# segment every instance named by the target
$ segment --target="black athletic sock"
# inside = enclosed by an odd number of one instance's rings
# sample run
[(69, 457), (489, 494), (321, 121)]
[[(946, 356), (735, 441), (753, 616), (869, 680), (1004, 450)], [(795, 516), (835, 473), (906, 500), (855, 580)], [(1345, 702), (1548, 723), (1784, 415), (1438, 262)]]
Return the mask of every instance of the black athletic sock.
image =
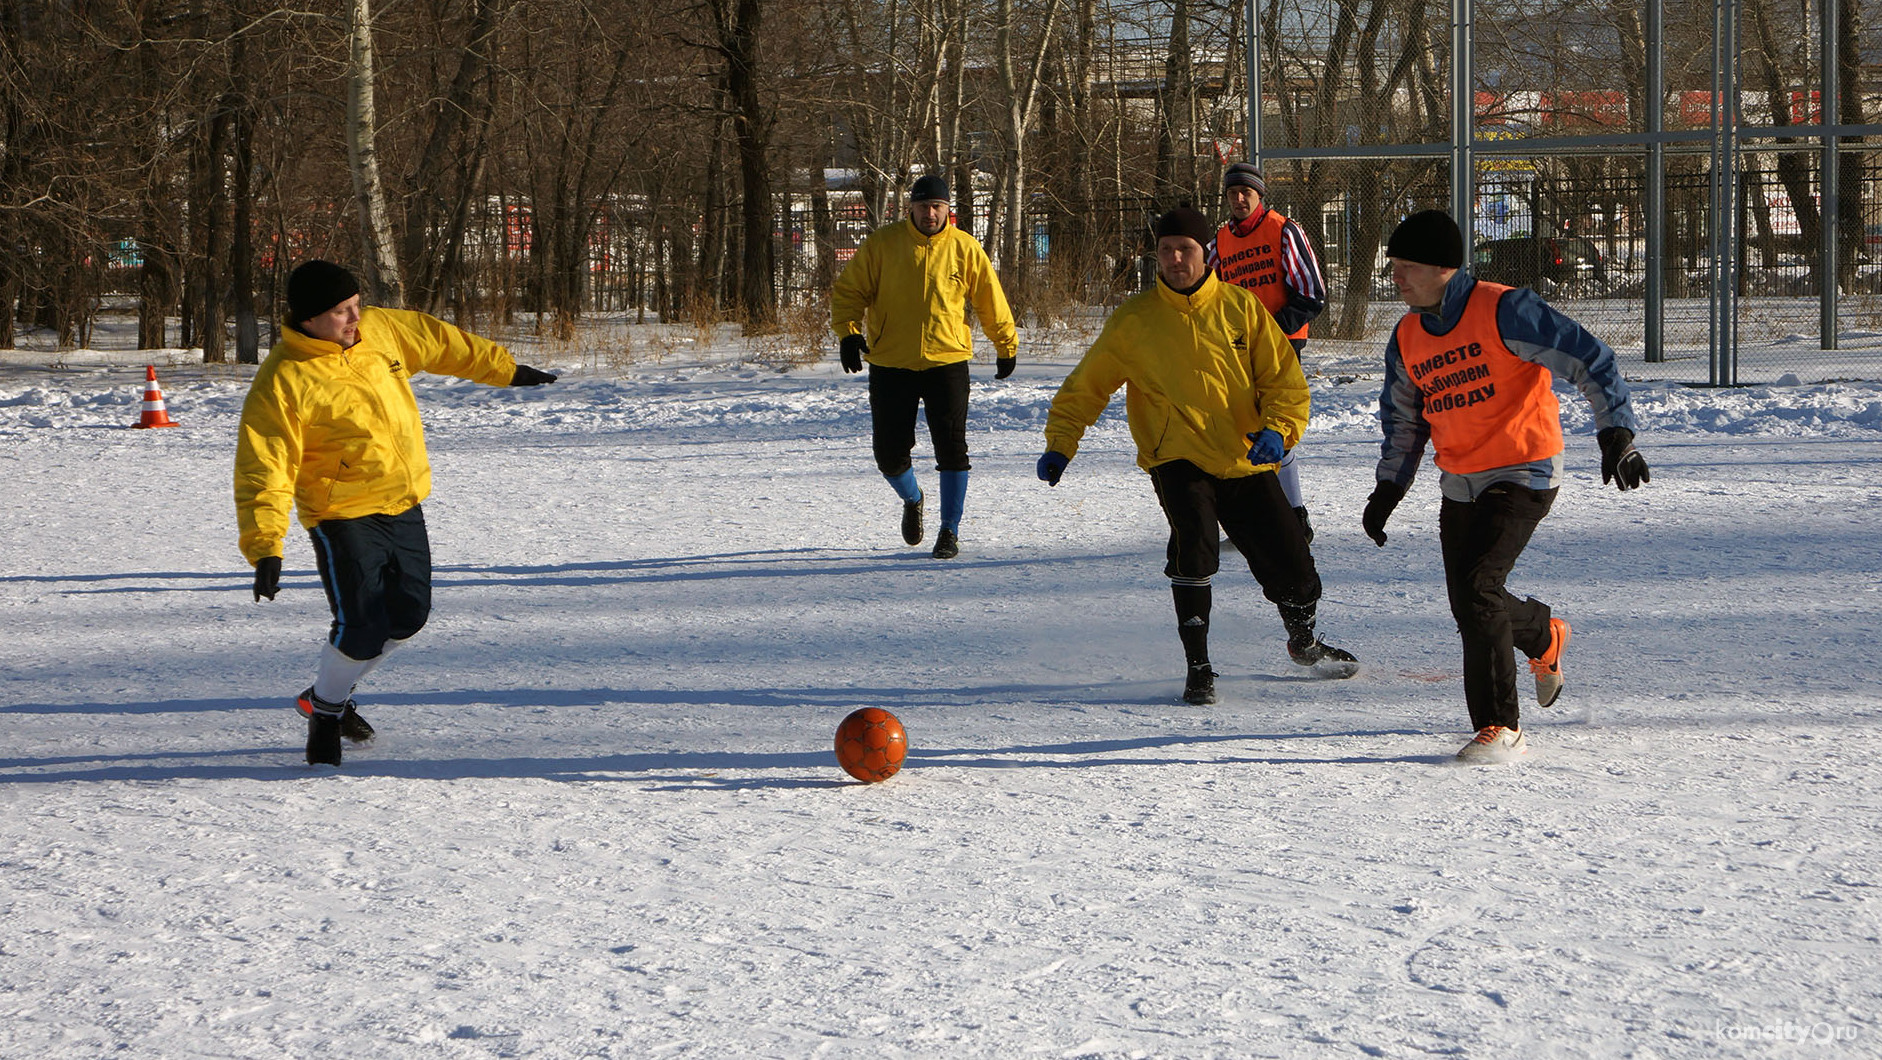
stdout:
[(1212, 591), (1209, 585), (1178, 584), (1172, 583), (1172, 594), (1178, 621), (1179, 633), (1188, 665), (1204, 665), (1209, 662), (1208, 642), (1209, 620), (1212, 601)]

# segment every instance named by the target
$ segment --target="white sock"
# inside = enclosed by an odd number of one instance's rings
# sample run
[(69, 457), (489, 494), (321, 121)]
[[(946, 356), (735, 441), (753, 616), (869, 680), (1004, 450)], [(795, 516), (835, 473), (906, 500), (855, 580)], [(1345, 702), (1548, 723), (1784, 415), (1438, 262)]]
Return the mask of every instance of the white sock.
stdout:
[(314, 694), (319, 700), (331, 704), (343, 704), (350, 696), (357, 681), (369, 671), (383, 655), (369, 660), (356, 660), (347, 656), (329, 642), (323, 648), (319, 661), (317, 675), (314, 685)]

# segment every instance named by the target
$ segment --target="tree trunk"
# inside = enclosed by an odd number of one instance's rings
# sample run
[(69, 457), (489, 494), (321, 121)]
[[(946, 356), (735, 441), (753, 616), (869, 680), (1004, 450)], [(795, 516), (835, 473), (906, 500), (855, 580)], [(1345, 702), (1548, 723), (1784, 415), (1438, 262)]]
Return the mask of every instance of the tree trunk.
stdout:
[(479, 106), (476, 87), (487, 71), (495, 36), (497, 9), (496, 0), (475, 0), (457, 68), (444, 97), (430, 107), (430, 129), (406, 183), (401, 260), (410, 283), (409, 300), (414, 307), (435, 311), (449, 286), (446, 277), (453, 272), (469, 211), (463, 208), (480, 173), (489, 141), (482, 133), (492, 113), (488, 105)]
[(758, 44), (762, 14), (761, 0), (736, 0), (730, 25), (723, 26), (722, 45), (726, 63), (726, 84), (734, 106), (733, 127), (738, 150), (741, 183), (743, 247), (739, 293), (746, 334), (761, 334), (773, 329), (776, 318), (774, 287), (773, 214), (770, 201), (771, 185), (768, 151), (769, 121), (762, 105), (759, 90)]
[(1178, 156), (1191, 137), (1188, 122), (1193, 94), (1193, 70), (1189, 31), (1189, 0), (1173, 0), (1170, 18), (1170, 34), (1163, 82), (1158, 95), (1158, 118), (1156, 142), (1156, 193), (1158, 209), (1167, 211), (1190, 197), (1190, 187), (1193, 183), (1193, 157), (1187, 166)]
[[(164, 171), (155, 166), (140, 188), (140, 226), (135, 238), (141, 259), (139, 270), (138, 346), (139, 350), (163, 349), (167, 344), (167, 316), (176, 298), (175, 259), (175, 225), (173, 196), (164, 183)], [(140, 12), (137, 53), (140, 98), (155, 107), (172, 75), (163, 64), (148, 27), (161, 21), (165, 13), (154, 3)], [(167, 154), (168, 120), (148, 121), (143, 130), (145, 156), (155, 158)]]
[(254, 297), (252, 207), (255, 117), (254, 99), (246, 89), (255, 80), (248, 68), (248, 40), (243, 28), (246, 4), (231, 4), (232, 46), (230, 65), (232, 74), (229, 101), (233, 156), (233, 209), (231, 241), (230, 303), (235, 321), (237, 362), (247, 364), (259, 364), (259, 332)]
[(724, 198), (722, 187), (722, 174), (724, 141), (723, 117), (715, 121), (706, 170), (702, 213), (699, 226), (698, 268), (693, 289), (685, 292), (690, 303), (686, 308), (693, 314), (695, 321), (704, 316), (716, 316), (721, 308)]
[[(1777, 40), (1772, 26), (1769, 0), (1751, 0), (1749, 13), (1754, 24), (1758, 48), (1757, 65), (1765, 83), (1773, 125), (1780, 126), (1794, 124), (1788, 87), (1785, 82)], [(1810, 179), (1811, 166), (1806, 156), (1791, 150), (1777, 153), (1776, 176), (1788, 196), (1799, 224), (1802, 246), (1813, 249), (1820, 246), (1821, 217), (1815, 192)], [(1769, 205), (1760, 186), (1759, 200), (1753, 204), (1766, 266), (1774, 266), (1778, 249), (1770, 235)], [(1817, 255), (1809, 254), (1810, 282), (1814, 286), (1820, 282), (1817, 275), (1822, 264)]]
[[(1839, 232), (1839, 282), (1847, 289), (1854, 286), (1859, 255), (1864, 247), (1864, 219), (1869, 216), (1867, 199), (1874, 191), (1874, 184), (1862, 179), (1865, 154), (1847, 143), (1838, 156), (1839, 203), (1837, 221)], [(1840, 75), (1838, 97), (1841, 113), (1837, 118), (1842, 124), (1859, 124), (1865, 122), (1864, 113), (1862, 44), (1865, 40), (1861, 17), (1864, 5), (1862, 0), (1827, 0), (1839, 3), (1839, 35), (1836, 45)]]
[(202, 241), (199, 246), (198, 337), (206, 363), (221, 363), (227, 360), (224, 343), (226, 277), (222, 267), (227, 258), (228, 237), (225, 228), (226, 198), (225, 158), (230, 121), (225, 95), (207, 119), (201, 172), (203, 185), (199, 200), (203, 207)]
[(1028, 245), (1026, 165), (1027, 130), (1033, 117), (1040, 82), (1059, 7), (1059, 0), (1050, 0), (1037, 46), (1020, 81), (1013, 63), (1013, 0), (999, 0), (997, 28), (1000, 76), (1006, 104), (1008, 147), (1008, 170), (1004, 184), (1006, 194), (1002, 269), (1008, 274), (1005, 284), (1019, 318), (1028, 299), (1031, 251)]
[(349, 11), (349, 52), (346, 133), (355, 196), (358, 208), (367, 297), (374, 304), (389, 308), (403, 307), (404, 292), (375, 145), (376, 114), (374, 84), (373, 32), (370, 0), (351, 0)]

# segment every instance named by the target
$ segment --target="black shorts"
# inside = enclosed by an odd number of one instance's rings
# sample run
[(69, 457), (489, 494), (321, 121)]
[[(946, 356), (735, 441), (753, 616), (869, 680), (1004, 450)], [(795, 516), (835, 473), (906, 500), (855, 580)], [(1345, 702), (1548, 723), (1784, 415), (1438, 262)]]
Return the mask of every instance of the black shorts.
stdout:
[(1169, 578), (1203, 583), (1219, 570), (1221, 537), (1224, 533), (1248, 563), (1250, 569), (1271, 603), (1302, 606), (1318, 602), (1322, 586), (1302, 528), (1273, 470), (1239, 478), (1217, 478), (1182, 460), (1152, 467), (1150, 474), (1170, 528), (1165, 573)]
[(428, 619), (431, 603), (431, 561), (427, 531), (420, 506), (396, 515), (374, 515), (319, 523), (310, 530), (319, 572), (333, 616), (329, 641), (349, 658), (361, 661), (380, 656), (388, 639), (406, 639), (420, 630)]

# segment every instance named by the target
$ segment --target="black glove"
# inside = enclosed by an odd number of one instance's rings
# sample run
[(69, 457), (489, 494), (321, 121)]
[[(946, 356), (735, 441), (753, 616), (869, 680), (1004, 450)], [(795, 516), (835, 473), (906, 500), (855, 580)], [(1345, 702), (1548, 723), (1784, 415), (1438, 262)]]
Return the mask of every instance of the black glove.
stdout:
[(1036, 466), (1037, 477), (1052, 486), (1056, 486), (1069, 463), (1070, 458), (1054, 450), (1048, 450), (1039, 459)]
[(1381, 548), (1386, 544), (1387, 536), (1384, 529), (1388, 519), (1405, 494), (1407, 488), (1392, 481), (1382, 481), (1378, 482), (1367, 503), (1362, 516), (1362, 526), (1366, 534)]
[(509, 385), (513, 387), (520, 386), (535, 386), (554, 382), (559, 377), (554, 373), (548, 373), (527, 365), (518, 364)]
[(1012, 374), (1016, 366), (1016, 357), (999, 357), (996, 362), (995, 380), (1004, 380)]
[(260, 559), (255, 565), (255, 573), (253, 587), (254, 599), (257, 603), (264, 597), (272, 601), (278, 592), (282, 565), (282, 558), (270, 556)]
[(1604, 485), (1613, 480), (1621, 491), (1632, 489), (1650, 481), (1650, 472), (1644, 459), (1633, 446), (1633, 432), (1627, 428), (1609, 427), (1598, 432), (1597, 438), (1602, 452), (1602, 481)]
[(863, 358), (868, 352), (867, 340), (860, 334), (853, 334), (842, 337), (840, 355), (844, 370), (849, 374), (863, 371)]

